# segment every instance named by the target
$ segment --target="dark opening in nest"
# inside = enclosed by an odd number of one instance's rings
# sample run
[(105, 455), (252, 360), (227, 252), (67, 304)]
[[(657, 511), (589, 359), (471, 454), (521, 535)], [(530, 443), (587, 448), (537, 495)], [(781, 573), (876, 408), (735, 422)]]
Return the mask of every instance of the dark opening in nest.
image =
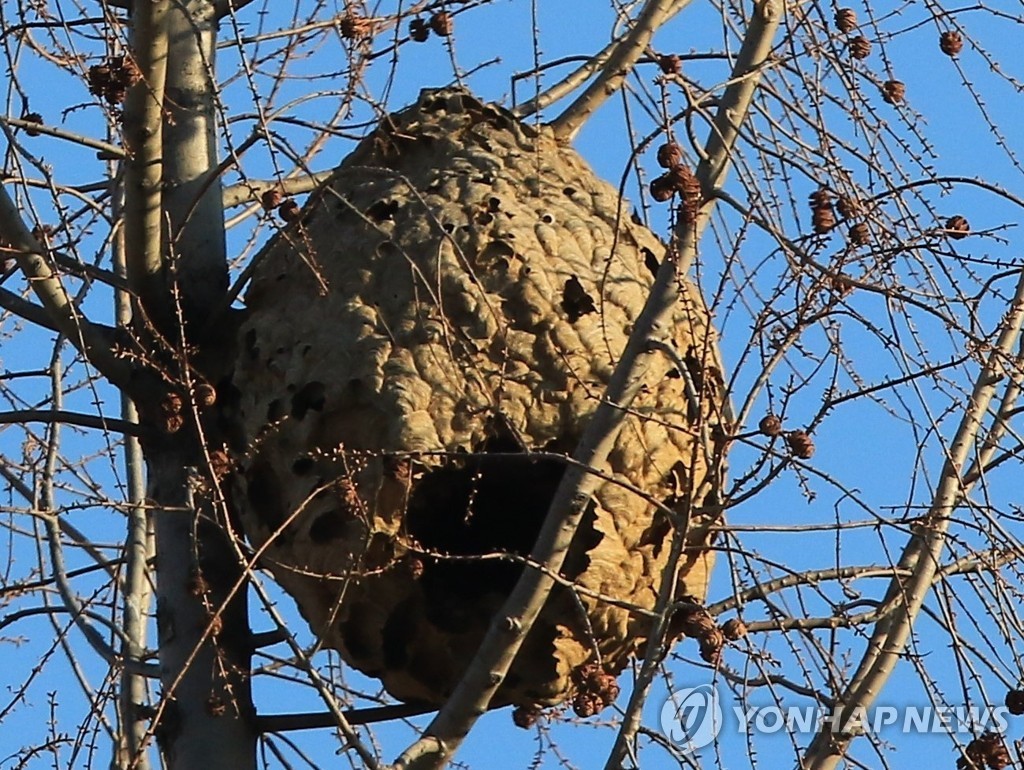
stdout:
[[(511, 437), (490, 438), (477, 453), (426, 473), (413, 488), (406, 515), (407, 532), (424, 551), (421, 584), (424, 592), (430, 621), (448, 632), (459, 633), (466, 630), (474, 608), (485, 594), (510, 593), (523, 569), (522, 557), (528, 557), (565, 470), (565, 462), (555, 458), (529, 459)], [(574, 581), (590, 564), (586, 553), (600, 543), (602, 535), (595, 530), (593, 504), (586, 513), (561, 575)]]

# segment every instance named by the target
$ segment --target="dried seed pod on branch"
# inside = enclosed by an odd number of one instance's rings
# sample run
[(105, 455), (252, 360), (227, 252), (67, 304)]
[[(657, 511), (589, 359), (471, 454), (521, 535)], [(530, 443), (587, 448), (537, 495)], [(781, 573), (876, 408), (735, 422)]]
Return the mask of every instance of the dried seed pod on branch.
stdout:
[(812, 212), (812, 223), (817, 234), (825, 234), (832, 230), (836, 224), (835, 212), (833, 207), (831, 194), (826, 188), (821, 188), (812, 193), (809, 197), (809, 201)]
[(946, 31), (941, 34), (939, 41), (940, 50), (948, 56), (953, 57), (957, 56), (963, 50), (963, 39), (961, 34), (956, 31)]
[[(548, 129), (529, 126), (459, 90), (424, 91), (416, 105), (393, 115), (352, 153), (303, 210), (303, 239), (277, 237), (258, 260), (235, 378), (247, 446), (236, 491), (246, 533), (258, 545), (268, 544), (265, 561), (327, 645), (401, 699), (439, 703), (448, 696), (523, 567), (517, 556), (529, 553), (565, 466), (557, 457), (531, 458), (529, 452), (571, 452), (614, 367), (652, 282), (644, 253), (666, 251), (654, 234), (620, 214), (629, 206), (570, 149), (555, 141)], [(616, 675), (643, 643), (651, 621), (597, 597), (652, 608), (674, 531), (652, 503), (615, 482), (626, 482), (673, 506), (694, 502), (677, 592), (704, 598), (712, 554), (706, 549), (715, 508), (701, 508), (720, 479), (721, 466), (706, 467), (714, 447), (696, 448), (695, 420), (714, 428), (722, 406), (719, 377), (704, 376), (693, 409), (670, 357), (657, 352), (614, 448), (562, 573), (585, 592), (556, 587), (491, 706), (514, 703), (528, 712), (572, 698), (589, 666), (600, 665), (601, 676)], [(700, 294), (685, 281), (670, 334), (672, 345), (721, 370), (715, 338)], [(587, 696), (584, 711), (608, 701)]]

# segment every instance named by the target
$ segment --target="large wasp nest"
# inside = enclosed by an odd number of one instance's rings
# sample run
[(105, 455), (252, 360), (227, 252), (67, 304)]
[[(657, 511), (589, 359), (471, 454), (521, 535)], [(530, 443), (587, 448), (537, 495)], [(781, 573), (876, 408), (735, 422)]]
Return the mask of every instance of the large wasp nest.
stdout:
[[(574, 445), (597, 404), (653, 281), (652, 270), (666, 248), (649, 230), (633, 222), (621, 196), (544, 128), (521, 124), (499, 107), (481, 103), (461, 90), (425, 91), (415, 105), (388, 117), (341, 165), (290, 226), (257, 257), (235, 374), (246, 440), (235, 496), (247, 536), (325, 644), (400, 699), (439, 704), (450, 694), (522, 570)], [(513, 703), (532, 709), (586, 696), (586, 682), (619, 673), (651, 627), (650, 615), (679, 522), (688, 519), (676, 593), (703, 599), (712, 558), (708, 550), (719, 468), (713, 445), (722, 402), (718, 353), (704, 304), (694, 287), (684, 283), (667, 338), (677, 354), (647, 355), (645, 381), (615, 445), (556, 587), (491, 706)], [(672, 507), (680, 516), (666, 516), (652, 501)]]

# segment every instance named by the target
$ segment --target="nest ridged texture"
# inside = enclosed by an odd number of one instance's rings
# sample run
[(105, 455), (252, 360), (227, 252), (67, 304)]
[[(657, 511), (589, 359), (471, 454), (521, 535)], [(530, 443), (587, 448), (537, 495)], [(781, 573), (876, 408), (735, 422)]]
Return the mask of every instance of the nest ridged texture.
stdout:
[[(245, 437), (235, 493), (245, 532), (325, 644), (402, 700), (440, 703), (451, 693), (523, 567), (519, 556), (529, 553), (570, 453), (599, 400), (653, 282), (653, 267), (667, 249), (651, 231), (631, 221), (629, 205), (572, 150), (556, 142), (547, 129), (520, 124), (510, 114), (460, 91), (425, 91), (415, 105), (391, 116), (349, 156), (293, 223), (260, 254), (250, 290), (235, 376)], [(677, 593), (703, 599), (712, 558), (707, 548), (717, 465), (711, 439), (722, 406), (718, 350), (703, 301), (685, 282), (666, 339), (679, 354), (646, 353), (644, 383), (613, 449), (554, 592), (491, 705), (548, 706), (574, 696), (573, 672), (593, 663), (616, 675), (642, 643), (652, 621), (632, 608), (653, 608), (675, 529), (650, 500), (663, 501), (690, 518)]]

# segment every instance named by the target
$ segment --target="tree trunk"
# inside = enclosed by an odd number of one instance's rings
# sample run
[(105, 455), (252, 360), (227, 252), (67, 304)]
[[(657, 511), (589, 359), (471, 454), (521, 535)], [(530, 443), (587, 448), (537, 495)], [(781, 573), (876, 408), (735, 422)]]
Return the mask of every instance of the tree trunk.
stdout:
[(149, 497), (158, 508), (156, 515), (157, 562), (157, 615), (159, 632), (161, 677), (164, 699), (157, 732), (169, 769), (190, 770), (201, 767), (218, 767), (242, 770), (255, 766), (255, 736), (249, 677), (251, 642), (248, 630), (246, 593), (238, 558), (223, 523), (218, 521), (208, 500), (194, 494), (188, 457), (176, 446), (148, 447)]
[[(162, 269), (156, 293), (143, 296), (147, 318), (156, 324), (175, 353), (169, 365), (186, 420), (176, 433), (146, 443), (149, 499), (156, 506), (157, 604), (163, 701), (156, 731), (170, 770), (217, 767), (241, 770), (255, 767), (255, 734), (250, 686), (251, 639), (248, 625), (246, 585), (237, 550), (233, 547), (228, 513), (209, 485), (199, 482), (205, 461), (202, 443), (210, 437), (188, 420), (196, 382), (216, 382), (223, 374), (218, 363), (232, 360), (222, 348), (231, 346), (230, 334), (205, 335), (211, 315), (222, 305), (228, 284), (221, 187), (217, 165), (216, 84), (214, 73), (217, 21), (213, 2), (195, 0), (171, 5), (153, 32), (166, 38), (167, 58), (161, 130), (161, 211), (165, 221)], [(217, 371), (209, 371), (202, 361), (218, 362)]]

